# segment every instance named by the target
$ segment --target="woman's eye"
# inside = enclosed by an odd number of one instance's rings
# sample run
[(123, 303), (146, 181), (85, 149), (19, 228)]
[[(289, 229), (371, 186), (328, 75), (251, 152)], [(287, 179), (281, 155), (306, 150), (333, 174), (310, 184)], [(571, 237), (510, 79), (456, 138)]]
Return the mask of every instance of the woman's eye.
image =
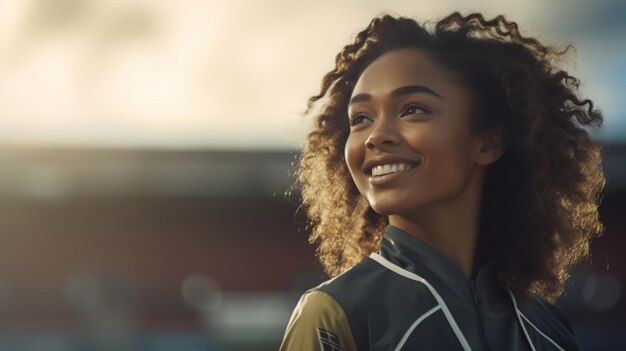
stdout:
[(418, 114), (424, 114), (432, 112), (426, 107), (418, 104), (409, 104), (404, 107), (403, 107), (402, 111), (401, 116), (413, 115)]
[(350, 126), (354, 126), (360, 124), (365, 123), (368, 121), (370, 121), (370, 118), (362, 114), (358, 114), (350, 118)]

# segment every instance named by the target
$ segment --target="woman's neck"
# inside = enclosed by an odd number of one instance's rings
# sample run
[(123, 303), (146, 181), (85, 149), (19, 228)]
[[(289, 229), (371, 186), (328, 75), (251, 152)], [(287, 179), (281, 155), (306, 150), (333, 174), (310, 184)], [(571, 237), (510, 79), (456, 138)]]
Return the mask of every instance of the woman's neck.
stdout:
[(416, 224), (411, 221), (399, 216), (390, 216), (389, 223), (416, 237), (429, 245), (446, 257), (462, 271), (468, 279), (473, 275), (474, 258), (474, 254), (476, 243), (477, 233), (473, 228), (467, 227), (457, 226), (456, 219), (448, 219), (448, 223), (443, 224), (437, 227), (425, 226)]
[(409, 233), (428, 244), (450, 260), (454, 264), (469, 278), (473, 276), (475, 254), (479, 228), (481, 189), (482, 182), (470, 182), (458, 196), (450, 200), (423, 207), (409, 214), (394, 214), (389, 216), (389, 223)]

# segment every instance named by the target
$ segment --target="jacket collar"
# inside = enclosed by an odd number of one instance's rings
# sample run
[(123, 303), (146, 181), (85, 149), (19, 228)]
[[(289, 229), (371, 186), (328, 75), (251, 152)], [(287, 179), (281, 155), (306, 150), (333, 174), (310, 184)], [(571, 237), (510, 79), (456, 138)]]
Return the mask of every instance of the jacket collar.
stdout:
[[(475, 294), (490, 310), (500, 310), (506, 308), (507, 303), (506, 294), (499, 284), (495, 276), (493, 268), (493, 261), (487, 262), (479, 269), (475, 279), (468, 279), (462, 271), (446, 257), (435, 249), (416, 237), (392, 225), (388, 225), (384, 234), (380, 251), (381, 255), (402, 268), (420, 275), (427, 275), (423, 277), (440, 290), (446, 290), (450, 294), (466, 302), (475, 303)], [(472, 292), (473, 288), (476, 292)]]

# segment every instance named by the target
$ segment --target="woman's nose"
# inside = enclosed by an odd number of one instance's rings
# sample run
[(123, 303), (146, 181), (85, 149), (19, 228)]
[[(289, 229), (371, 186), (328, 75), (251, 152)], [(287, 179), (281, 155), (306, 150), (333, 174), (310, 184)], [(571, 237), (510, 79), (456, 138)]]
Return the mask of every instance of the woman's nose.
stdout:
[(387, 146), (391, 146), (399, 144), (400, 140), (400, 136), (392, 121), (388, 121), (378, 120), (365, 142), (366, 148), (372, 149), (379, 148)]

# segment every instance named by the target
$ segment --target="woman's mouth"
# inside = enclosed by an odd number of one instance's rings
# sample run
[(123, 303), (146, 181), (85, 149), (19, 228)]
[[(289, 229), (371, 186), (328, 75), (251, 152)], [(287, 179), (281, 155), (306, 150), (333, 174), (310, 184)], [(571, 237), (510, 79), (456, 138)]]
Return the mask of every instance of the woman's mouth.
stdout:
[(390, 163), (392, 164), (387, 164), (376, 166), (371, 169), (371, 174), (369, 178), (370, 184), (375, 185), (382, 185), (387, 183), (401, 176), (408, 171), (418, 166), (420, 163)]
[(418, 164), (404, 163), (394, 163), (381, 165), (376, 166), (371, 169), (371, 176), (380, 176), (388, 174), (400, 172), (407, 171), (416, 166)]

